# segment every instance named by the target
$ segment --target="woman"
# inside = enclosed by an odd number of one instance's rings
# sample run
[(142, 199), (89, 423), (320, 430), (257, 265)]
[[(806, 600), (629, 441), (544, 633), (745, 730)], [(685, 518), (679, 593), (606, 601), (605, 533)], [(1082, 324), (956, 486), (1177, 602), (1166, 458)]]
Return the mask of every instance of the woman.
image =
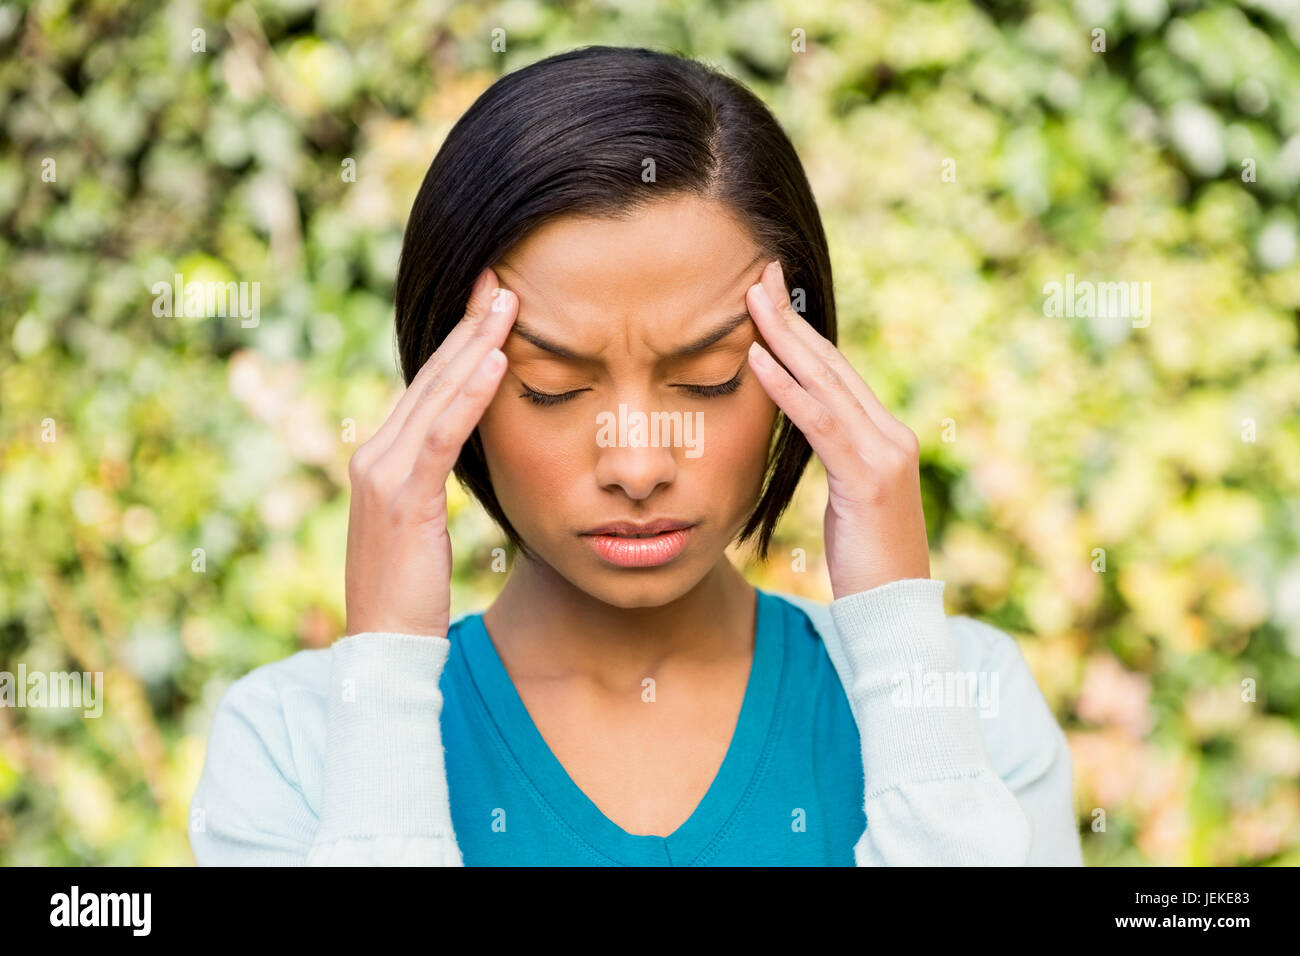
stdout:
[[(792, 145), (766, 108), (741, 85), (688, 60), (646, 50), (593, 47), (549, 58), (495, 82), (453, 128), (421, 186), (406, 231), (396, 289), (397, 334), (407, 390), (384, 425), (353, 456), (347, 568), (347, 636), (328, 650), (306, 651), (237, 680), (220, 701), (192, 814), (192, 846), (200, 864), (337, 863), (706, 865), (1079, 864), (1067, 744), (1010, 637), (981, 623), (944, 616), (941, 582), (930, 580), (915, 435), (890, 415), (838, 351), (828, 250), (814, 199)], [(830, 606), (752, 588), (724, 554), (731, 543), (756, 538), (761, 558), (812, 451), (825, 463), (830, 487), (823, 534), (834, 599)], [(451, 556), (444, 485), (451, 472), (480, 500), (518, 552), (499, 596), (485, 612), (450, 619)]]

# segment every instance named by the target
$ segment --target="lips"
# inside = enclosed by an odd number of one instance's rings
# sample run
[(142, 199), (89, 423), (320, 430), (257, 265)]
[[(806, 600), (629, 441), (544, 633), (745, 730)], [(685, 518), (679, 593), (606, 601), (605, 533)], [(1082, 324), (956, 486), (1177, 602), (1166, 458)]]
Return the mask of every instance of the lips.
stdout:
[(641, 525), (616, 523), (602, 526), (597, 532), (584, 534), (584, 538), (596, 555), (611, 565), (624, 568), (641, 569), (657, 567), (668, 564), (683, 553), (693, 532), (693, 526), (679, 521), (662, 521)]
[(641, 523), (622, 521), (607, 523), (582, 533), (591, 536), (596, 535), (629, 538), (645, 538), (685, 529), (693, 526), (693, 522), (675, 519), (658, 519), (650, 522)]

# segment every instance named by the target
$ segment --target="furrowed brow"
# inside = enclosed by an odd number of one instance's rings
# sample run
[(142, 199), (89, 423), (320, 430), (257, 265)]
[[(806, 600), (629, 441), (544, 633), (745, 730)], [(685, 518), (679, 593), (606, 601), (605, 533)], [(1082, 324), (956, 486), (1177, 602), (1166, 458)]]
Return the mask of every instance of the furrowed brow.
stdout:
[[(670, 357), (682, 357), (703, 351), (729, 335), (744, 322), (751, 320), (750, 314), (746, 311), (724, 319), (718, 326), (694, 341), (674, 351)], [(581, 354), (563, 345), (547, 340), (517, 318), (511, 331), (539, 349), (550, 353), (564, 359), (575, 361), (595, 361), (593, 357)]]

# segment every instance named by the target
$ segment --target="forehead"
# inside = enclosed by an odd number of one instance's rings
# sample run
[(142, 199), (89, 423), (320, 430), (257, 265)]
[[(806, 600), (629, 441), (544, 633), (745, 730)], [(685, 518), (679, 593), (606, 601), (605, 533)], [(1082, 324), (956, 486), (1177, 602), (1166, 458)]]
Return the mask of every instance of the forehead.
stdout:
[(765, 260), (747, 230), (719, 202), (686, 195), (647, 205), (620, 218), (566, 217), (547, 223), (510, 250), (495, 266), (504, 284), (520, 295), (519, 321), (549, 338), (591, 349), (622, 341), (643, 340), (659, 348), (682, 344), (700, 331), (701, 323), (743, 310), (746, 288), (757, 280)]

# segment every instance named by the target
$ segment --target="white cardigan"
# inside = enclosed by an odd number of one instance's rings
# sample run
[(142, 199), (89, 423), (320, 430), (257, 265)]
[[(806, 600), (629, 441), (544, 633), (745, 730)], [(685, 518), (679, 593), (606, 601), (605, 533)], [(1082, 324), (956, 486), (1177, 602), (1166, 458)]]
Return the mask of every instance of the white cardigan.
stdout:
[[(867, 826), (855, 846), (856, 865), (1082, 865), (1068, 745), (1012, 638), (985, 623), (944, 614), (941, 581), (908, 578), (826, 604), (771, 591), (804, 610), (823, 640), (848, 696), (861, 738)], [(214, 717), (202, 776), (191, 805), (190, 844), (199, 865), (464, 865), (453, 831), (440, 730), (442, 699), (438, 684), (451, 647), (447, 638), (373, 633), (345, 637), (328, 649), (303, 651), (237, 679), (223, 694)]]

